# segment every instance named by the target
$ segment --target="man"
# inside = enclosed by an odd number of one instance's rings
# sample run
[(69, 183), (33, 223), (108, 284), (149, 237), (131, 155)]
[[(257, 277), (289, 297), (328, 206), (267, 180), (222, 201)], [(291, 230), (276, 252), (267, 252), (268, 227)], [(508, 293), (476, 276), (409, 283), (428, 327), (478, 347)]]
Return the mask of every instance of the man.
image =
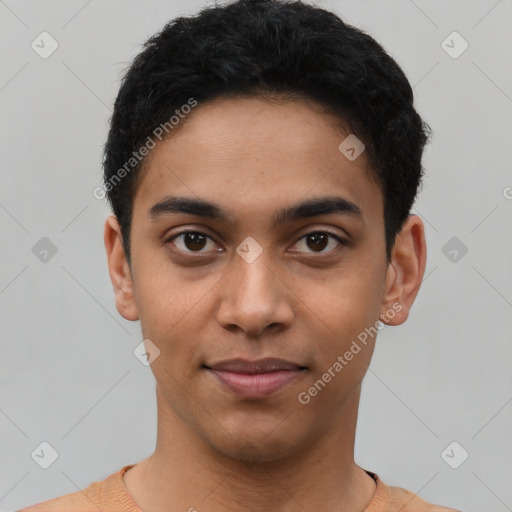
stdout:
[(33, 511), (237, 511), (410, 512), (455, 510), (430, 504), (407, 490), (390, 486), (354, 462), (354, 444), (361, 384), (370, 363), (378, 330), (405, 322), (420, 287), (427, 259), (423, 222), (410, 212), (422, 177), (421, 157), (429, 132), (414, 108), (411, 86), (398, 66), (371, 37), (348, 25), (333, 14), (307, 4), (274, 0), (241, 0), (231, 4), (207, 8), (195, 17), (175, 19), (148, 41), (127, 72), (116, 101), (105, 151), (105, 189), (115, 214), (106, 220), (104, 238), (118, 312), (127, 320), (140, 320), (147, 358), (157, 382), (158, 427), (156, 451), (144, 460), (127, 466), (84, 490), (22, 510)]

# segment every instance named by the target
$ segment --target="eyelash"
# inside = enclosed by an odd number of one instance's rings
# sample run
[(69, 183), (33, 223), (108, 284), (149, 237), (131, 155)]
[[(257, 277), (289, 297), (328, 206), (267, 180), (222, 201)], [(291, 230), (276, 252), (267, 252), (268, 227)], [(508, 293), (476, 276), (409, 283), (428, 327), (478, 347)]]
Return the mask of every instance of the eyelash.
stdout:
[[(302, 236), (298, 239), (296, 243), (303, 239), (316, 234), (323, 234), (335, 239), (340, 245), (334, 249), (326, 252), (312, 252), (308, 254), (326, 255), (341, 251), (347, 246), (349, 245), (349, 242), (345, 239), (338, 236), (328, 231), (320, 231), (312, 231)], [(190, 234), (194, 234), (203, 235), (212, 240), (213, 240), (209, 235), (203, 232), (195, 230), (184, 230), (169, 237), (164, 240), (164, 245), (172, 242), (179, 237), (185, 235)], [(183, 251), (180, 249), (177, 250), (183, 254), (200, 254), (204, 251)], [(295, 252), (301, 252), (299, 251), (292, 251)]]

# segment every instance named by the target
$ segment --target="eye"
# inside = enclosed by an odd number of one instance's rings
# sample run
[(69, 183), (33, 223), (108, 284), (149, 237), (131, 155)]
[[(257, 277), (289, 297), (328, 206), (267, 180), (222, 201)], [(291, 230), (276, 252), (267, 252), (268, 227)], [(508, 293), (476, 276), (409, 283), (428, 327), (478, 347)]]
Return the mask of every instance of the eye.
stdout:
[[(208, 245), (208, 240), (215, 244), (211, 238), (204, 233), (197, 231), (184, 231), (171, 236), (165, 240), (165, 243), (172, 243), (181, 251), (186, 253), (189, 252), (209, 252)], [(205, 248), (206, 246), (206, 250), (202, 250)]]
[[(337, 250), (341, 250), (344, 246), (348, 245), (348, 242), (342, 238), (338, 236), (328, 232), (322, 232), (312, 232), (305, 235), (295, 244), (300, 246), (302, 240), (304, 241), (306, 246), (313, 249), (312, 253), (328, 253)], [(329, 244), (329, 238), (333, 239), (337, 243), (331, 244), (331, 248), (331, 250), (323, 251)], [(335, 248), (332, 248), (333, 244)]]
[[(211, 251), (216, 245), (212, 238), (203, 232), (188, 230), (173, 235), (166, 239), (164, 243), (171, 243), (180, 251), (186, 253), (202, 253)], [(310, 251), (300, 249), (296, 249), (291, 252), (327, 253), (342, 249), (349, 242), (338, 236), (328, 232), (320, 231), (315, 231), (307, 234), (300, 238), (295, 245), (300, 247), (302, 241), (306, 248), (314, 249)], [(329, 240), (336, 242), (331, 244), (331, 248), (326, 251), (324, 249), (329, 246)], [(207, 242), (211, 242), (209, 248)]]

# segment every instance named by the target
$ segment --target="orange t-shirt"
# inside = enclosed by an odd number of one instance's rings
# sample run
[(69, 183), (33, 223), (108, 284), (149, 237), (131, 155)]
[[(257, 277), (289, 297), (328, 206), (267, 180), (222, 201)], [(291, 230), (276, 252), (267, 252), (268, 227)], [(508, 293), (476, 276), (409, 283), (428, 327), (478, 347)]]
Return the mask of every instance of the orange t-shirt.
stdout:
[[(123, 474), (135, 464), (125, 466), (102, 481), (95, 481), (83, 490), (52, 499), (17, 511), (19, 512), (143, 512), (128, 493), (123, 482)], [(454, 509), (429, 504), (413, 493), (401, 488), (389, 486), (383, 483), (375, 473), (365, 471), (376, 481), (376, 491), (372, 500), (364, 512), (461, 512)]]

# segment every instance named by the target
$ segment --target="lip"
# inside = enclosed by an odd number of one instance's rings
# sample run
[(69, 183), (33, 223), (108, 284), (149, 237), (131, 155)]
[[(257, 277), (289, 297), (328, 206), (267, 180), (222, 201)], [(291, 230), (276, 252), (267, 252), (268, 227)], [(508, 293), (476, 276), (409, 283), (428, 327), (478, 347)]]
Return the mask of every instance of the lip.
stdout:
[(249, 361), (241, 359), (233, 359), (224, 361), (205, 367), (223, 386), (241, 398), (264, 398), (278, 392), (300, 376), (306, 368), (295, 363), (281, 359), (273, 358), (266, 358), (254, 361)]

